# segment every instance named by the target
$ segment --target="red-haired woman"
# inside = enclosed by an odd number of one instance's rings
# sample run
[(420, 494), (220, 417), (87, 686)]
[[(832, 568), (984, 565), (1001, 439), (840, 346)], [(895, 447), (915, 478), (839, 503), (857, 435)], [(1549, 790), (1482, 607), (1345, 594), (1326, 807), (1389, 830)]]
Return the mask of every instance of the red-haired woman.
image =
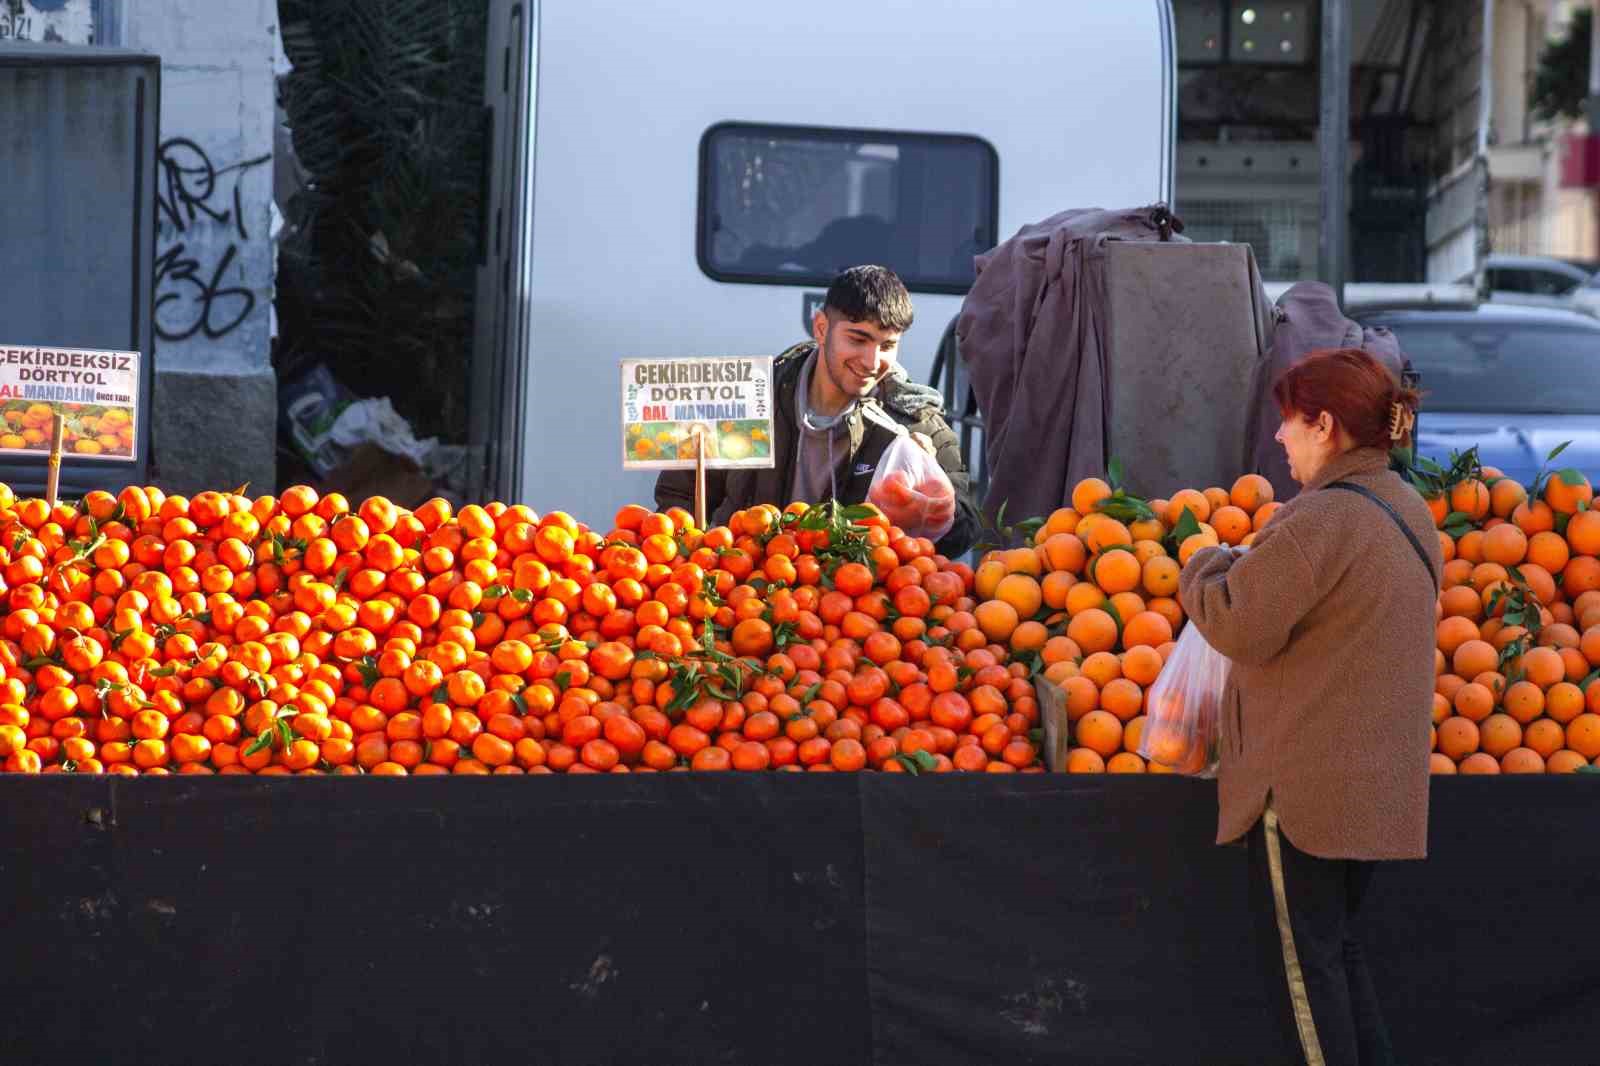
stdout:
[(1436, 599), (1443, 558), (1428, 506), (1388, 465), (1388, 450), (1409, 440), (1418, 398), (1369, 355), (1355, 348), (1315, 352), (1285, 372), (1274, 387), (1283, 422), (1276, 436), (1303, 491), (1274, 516), (1247, 550), (1212, 548), (1196, 554), (1180, 579), (1183, 606), (1210, 644), (1234, 663), (1221, 704), (1218, 844), (1249, 840), (1252, 895), (1285, 1036), (1296, 1041), (1307, 1063), (1388, 1063), (1393, 1056), (1354, 926), (1377, 861), (1425, 858)]

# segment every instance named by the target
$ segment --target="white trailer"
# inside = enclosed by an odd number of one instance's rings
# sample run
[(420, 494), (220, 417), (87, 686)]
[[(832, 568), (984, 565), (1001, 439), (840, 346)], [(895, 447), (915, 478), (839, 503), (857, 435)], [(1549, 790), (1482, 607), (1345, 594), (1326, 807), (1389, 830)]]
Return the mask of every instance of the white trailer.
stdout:
[(637, 0), (493, 0), (486, 89), (494, 124), (486, 259), (481, 275), (471, 443), (483, 449), (486, 494), (543, 509), (563, 508), (604, 529), (618, 505), (650, 499), (654, 475), (622, 472), (617, 362), (621, 357), (773, 354), (808, 335), (808, 311), (838, 267), (880, 261), (898, 270), (911, 287), (918, 320), (902, 344), (902, 360), (914, 379), (926, 381), (941, 334), (970, 284), (972, 257), (1034, 221), (1071, 206), (1129, 206), (1172, 199), (1175, 129), (1173, 27), (1170, 0), (706, 0), (670, 5)]

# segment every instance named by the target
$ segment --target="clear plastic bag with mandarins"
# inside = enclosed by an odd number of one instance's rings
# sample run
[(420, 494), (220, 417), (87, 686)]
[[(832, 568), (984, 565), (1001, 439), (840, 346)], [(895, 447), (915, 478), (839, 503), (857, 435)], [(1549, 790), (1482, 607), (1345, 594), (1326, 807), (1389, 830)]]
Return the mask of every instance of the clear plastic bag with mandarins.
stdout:
[(1229, 660), (1210, 646), (1197, 626), (1191, 623), (1184, 628), (1169, 658), (1149, 690), (1145, 723), (1142, 730), (1138, 754), (1184, 775), (1214, 777), (1218, 761), (1218, 732), (1221, 703), (1230, 665)]
[(868, 500), (881, 509), (892, 522), (912, 537), (925, 537), (936, 541), (948, 533), (954, 523), (956, 507), (955, 491), (947, 475), (934, 457), (907, 434), (900, 434), (885, 450), (879, 460), (868, 494)]

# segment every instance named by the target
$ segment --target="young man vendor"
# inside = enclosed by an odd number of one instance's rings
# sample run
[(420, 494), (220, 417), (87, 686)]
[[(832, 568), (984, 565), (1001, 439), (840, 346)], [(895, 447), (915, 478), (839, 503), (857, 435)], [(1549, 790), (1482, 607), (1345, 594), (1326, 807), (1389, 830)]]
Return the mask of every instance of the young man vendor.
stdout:
[[(850, 268), (836, 277), (812, 323), (814, 340), (791, 347), (774, 360), (774, 468), (715, 470), (706, 472), (707, 514), (711, 523), (724, 523), (733, 512), (764, 502), (781, 508), (792, 501), (858, 503), (865, 500), (880, 458), (897, 436), (908, 436), (937, 460), (955, 488), (954, 525), (937, 543), (937, 550), (952, 558), (966, 551), (978, 537), (979, 524), (957, 438), (943, 417), (942, 399), (936, 390), (911, 382), (897, 360), (899, 340), (914, 318), (909, 293), (899, 278), (887, 268), (869, 265)], [(658, 478), (655, 493), (657, 506), (693, 509), (693, 471), (664, 471)], [(911, 521), (887, 506), (884, 513), (897, 525)]]

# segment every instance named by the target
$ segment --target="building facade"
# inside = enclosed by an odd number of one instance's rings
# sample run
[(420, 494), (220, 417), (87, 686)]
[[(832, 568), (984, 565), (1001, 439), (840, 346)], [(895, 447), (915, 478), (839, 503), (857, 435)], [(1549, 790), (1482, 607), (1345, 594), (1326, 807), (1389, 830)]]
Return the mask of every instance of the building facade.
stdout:
[[(1534, 81), (1545, 46), (1565, 35), (1580, 0), (1347, 0), (1350, 27), (1349, 280), (1359, 282), (1452, 282), (1471, 276), (1491, 252), (1600, 261), (1600, 224), (1593, 190), (1562, 187), (1563, 145), (1582, 123), (1538, 120), (1532, 107)], [(1179, 43), (1179, 210), (1196, 239), (1248, 241), (1269, 281), (1315, 278), (1319, 232), (1321, 147), (1327, 134), (1319, 125), (1320, 47), (1324, 16), (1320, 0), (1173, 0)]]
[(1489, 215), (1491, 248), (1494, 252), (1522, 255), (1542, 255), (1588, 262), (1600, 261), (1600, 222), (1593, 190), (1562, 187), (1564, 141), (1585, 128), (1583, 123), (1570, 120), (1542, 121), (1532, 113), (1533, 87), (1540, 56), (1546, 45), (1567, 35), (1574, 12), (1586, 5), (1567, 0), (1496, 0), (1494, 28), (1494, 76), (1488, 150), (1490, 181)]

